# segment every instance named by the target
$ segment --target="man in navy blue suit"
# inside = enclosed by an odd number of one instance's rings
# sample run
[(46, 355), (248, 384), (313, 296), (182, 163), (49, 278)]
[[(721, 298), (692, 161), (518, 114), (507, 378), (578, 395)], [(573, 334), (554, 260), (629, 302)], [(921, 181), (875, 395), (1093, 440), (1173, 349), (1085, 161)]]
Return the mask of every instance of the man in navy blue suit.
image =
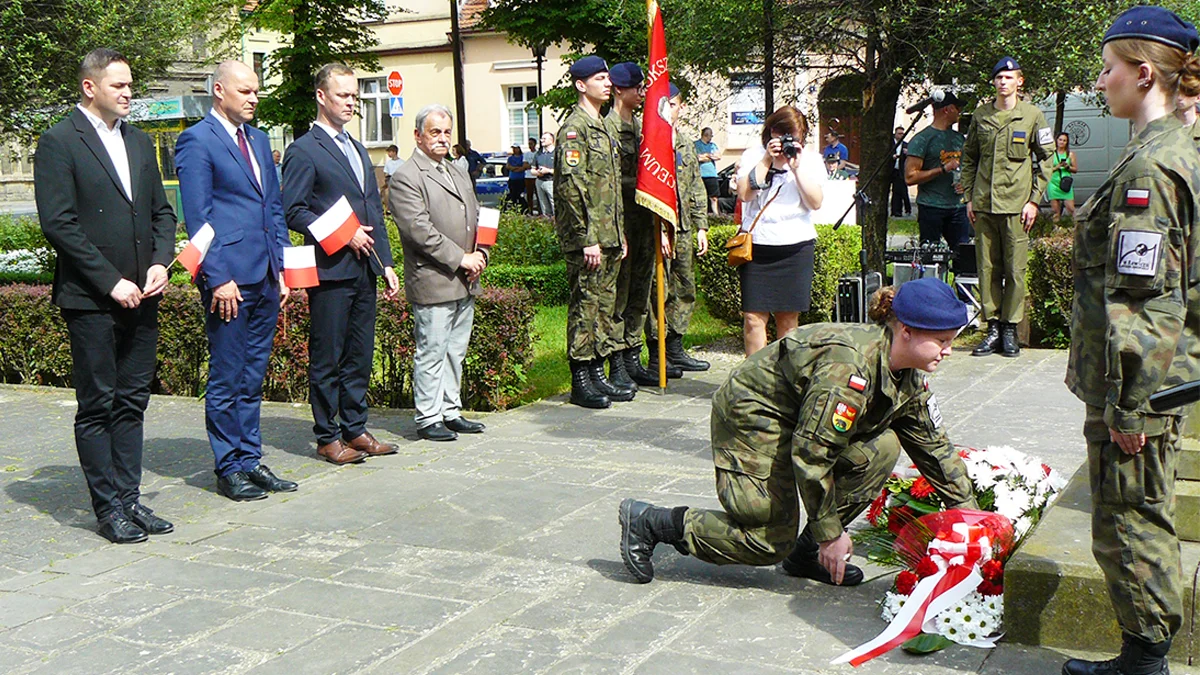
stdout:
[(206, 393), (206, 427), (214, 455), (219, 493), (235, 501), (263, 500), (269, 492), (296, 490), (296, 483), (279, 479), (260, 461), (262, 454), (260, 415), (263, 384), (279, 311), (289, 292), (283, 281), (283, 250), (289, 242), (268, 135), (246, 123), (253, 119), (258, 100), (258, 80), (253, 70), (239, 61), (221, 62), (213, 76), (213, 106), (209, 115), (179, 136), (176, 149), (176, 164), (186, 225), (191, 236), (208, 223), (216, 233), (196, 279), (207, 314), (205, 326), (210, 348), (209, 372)]
[[(359, 87), (353, 69), (337, 63), (325, 65), (315, 76), (317, 119), (312, 129), (289, 146), (283, 165), (283, 195), (288, 227), (305, 235), (305, 243), (314, 245), (320, 286), (308, 289), (310, 313), (310, 399), (319, 456), (334, 464), (361, 462), (367, 457), (397, 453), (397, 446), (379, 442), (367, 429), (367, 392), (373, 364), (378, 275), (385, 277), (388, 297), (394, 297), (399, 290), (383, 216), (383, 209), (375, 174), (366, 149), (346, 132), (345, 127), (354, 116)], [(325, 254), (308, 227), (344, 196), (349, 202), (361, 225), (348, 244), (332, 255)]]

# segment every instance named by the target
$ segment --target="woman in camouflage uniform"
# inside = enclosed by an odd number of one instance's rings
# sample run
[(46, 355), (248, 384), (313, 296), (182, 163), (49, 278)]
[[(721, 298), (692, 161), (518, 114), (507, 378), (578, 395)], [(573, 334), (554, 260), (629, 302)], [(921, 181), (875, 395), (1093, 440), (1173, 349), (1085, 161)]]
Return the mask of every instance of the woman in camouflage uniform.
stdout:
[[(853, 548), (845, 529), (879, 493), (903, 448), (950, 507), (976, 507), (966, 468), (943, 430), (941, 414), (926, 377), (951, 350), (951, 342), (968, 318), (964, 306), (943, 282), (931, 278), (905, 283), (897, 292), (888, 287), (875, 296), (870, 316), (878, 324), (813, 324), (796, 329), (744, 360), (712, 398), (711, 433), (718, 496), (725, 511), (683, 507), (663, 508), (626, 498), (620, 505), (621, 553), (627, 568), (642, 584), (653, 579), (652, 553), (656, 543), (668, 543), (686, 555), (717, 564), (771, 565), (784, 559), (787, 572), (842, 586), (861, 582), (862, 571), (845, 563)], [(797, 542), (802, 500), (808, 524)]]
[(1067, 385), (1087, 406), (1084, 425), (1093, 509), (1093, 553), (1104, 574), (1124, 640), (1119, 658), (1102, 662), (1070, 660), (1063, 667), (1064, 675), (1155, 675), (1168, 673), (1166, 656), (1183, 615), (1180, 551), (1174, 523), (1174, 482), (1183, 412), (1151, 413), (1146, 401), (1155, 392), (1200, 377), (1200, 159), (1190, 134), (1173, 114), (1177, 97), (1200, 94), (1200, 62), (1192, 53), (1200, 42), (1195, 28), (1165, 8), (1142, 6), (1123, 13), (1104, 36), (1103, 67), (1095, 87), (1103, 92), (1114, 117), (1131, 120), (1135, 134), (1105, 182), (1077, 212), (1074, 254), (1075, 288)]

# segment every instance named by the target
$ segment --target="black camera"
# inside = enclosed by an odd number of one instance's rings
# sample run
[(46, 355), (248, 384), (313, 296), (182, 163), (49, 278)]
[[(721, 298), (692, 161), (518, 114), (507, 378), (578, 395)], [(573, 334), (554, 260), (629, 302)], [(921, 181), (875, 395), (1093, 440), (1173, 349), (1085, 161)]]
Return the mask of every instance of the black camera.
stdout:
[(789, 134), (782, 136), (780, 139), (782, 151), (785, 156), (789, 158), (795, 158), (799, 152), (801, 148), (795, 137)]

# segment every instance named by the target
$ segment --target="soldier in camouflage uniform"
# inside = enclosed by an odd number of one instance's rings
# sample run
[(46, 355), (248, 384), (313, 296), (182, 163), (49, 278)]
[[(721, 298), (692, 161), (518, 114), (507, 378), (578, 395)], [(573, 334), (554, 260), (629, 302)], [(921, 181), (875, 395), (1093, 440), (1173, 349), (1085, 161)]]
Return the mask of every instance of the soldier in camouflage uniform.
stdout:
[(644, 101), (643, 73), (635, 63), (627, 62), (614, 65), (609, 74), (614, 87), (613, 106), (604, 121), (613, 137), (619, 139), (623, 225), (628, 253), (621, 263), (618, 274), (610, 343), (610, 381), (627, 384), (653, 386), (658, 385), (657, 372), (651, 373), (641, 366), (642, 329), (649, 311), (650, 287), (654, 273), (655, 258), (652, 213), (635, 202), (642, 123), (635, 111)]
[[(695, 301), (695, 257), (706, 253), (708, 248), (707, 193), (701, 176), (694, 143), (677, 128), (683, 100), (678, 89), (672, 82), (670, 86), (670, 103), (674, 136), (678, 222), (675, 231), (673, 256), (666, 256), (667, 296), (665, 306), (667, 337), (666, 352), (668, 364), (686, 372), (706, 371), (711, 366), (708, 362), (691, 357), (683, 348), (683, 337), (687, 331)], [(647, 342), (652, 345), (658, 344), (656, 304), (646, 324)], [(651, 349), (651, 372), (657, 373), (657, 349)], [(655, 281), (651, 289), (652, 298), (657, 294)], [(664, 237), (663, 248), (669, 251), (669, 246)]]
[[(969, 220), (974, 224), (983, 318), (987, 320), (988, 328), (984, 338), (971, 353), (977, 357), (999, 352), (1013, 358), (1019, 355), (1016, 327), (1023, 317), (1026, 294), (1026, 268), (1028, 257), (1028, 232), (1038, 215), (1038, 204), (1047, 185), (1050, 171), (1049, 157), (1054, 145), (1053, 132), (1038, 107), (1018, 99), (1019, 89), (1024, 80), (1018, 63), (1010, 57), (1004, 57), (994, 67), (991, 77), (997, 91), (996, 101), (978, 107), (974, 113), (961, 156), (963, 196)], [(1040, 169), (1034, 168), (1033, 157), (1040, 161)]]
[[(888, 287), (877, 296), (870, 316), (882, 325), (814, 324), (798, 328), (744, 360), (712, 398), (711, 433), (718, 496), (725, 511), (680, 507), (669, 510), (627, 498), (620, 504), (621, 554), (628, 570), (643, 584), (653, 579), (651, 556), (656, 543), (669, 543), (681, 552), (715, 564), (770, 565), (789, 557), (789, 572), (833, 584), (853, 584), (862, 581), (862, 571), (845, 563), (853, 548), (845, 528), (877, 496), (903, 448), (950, 507), (977, 507), (965, 467), (944, 431), (941, 414), (923, 371), (932, 372), (951, 349), (951, 341), (967, 320), (965, 308), (945, 283), (931, 278), (905, 283), (897, 293)], [(801, 500), (808, 520), (799, 542), (795, 539), (801, 516)]]
[[(1155, 675), (1166, 673), (1171, 640), (1181, 627), (1183, 613), (1180, 550), (1174, 523), (1174, 486), (1183, 410), (1157, 415), (1146, 404), (1151, 394), (1200, 377), (1200, 159), (1191, 134), (1174, 115), (1176, 88), (1186, 96), (1200, 93), (1200, 62), (1190, 55), (1200, 41), (1194, 28), (1163, 8), (1137, 6), (1119, 17), (1104, 38), (1103, 70), (1097, 82), (1115, 117), (1132, 120), (1135, 134), (1103, 184), (1077, 212), (1074, 251), (1075, 283), (1067, 387), (1087, 405), (1084, 425), (1092, 500), (1093, 554), (1103, 572), (1123, 636), (1122, 655), (1105, 663), (1071, 659), (1063, 668), (1064, 675)], [(1168, 63), (1157, 63), (1154, 51), (1172, 54)], [(1191, 73), (1183, 73), (1183, 65), (1190, 60)]]
[(572, 65), (569, 70), (580, 99), (558, 130), (555, 157), (554, 196), (558, 237), (567, 262), (569, 290), (567, 345), (572, 377), (571, 403), (590, 408), (607, 408), (613, 400), (628, 401), (634, 398), (634, 389), (613, 384), (605, 377), (604, 362), (611, 348), (606, 339), (611, 333), (616, 281), (620, 263), (625, 254), (625, 239), (621, 226), (620, 169), (617, 143), (600, 117), (599, 109), (610, 93), (607, 64), (598, 56), (586, 56)]

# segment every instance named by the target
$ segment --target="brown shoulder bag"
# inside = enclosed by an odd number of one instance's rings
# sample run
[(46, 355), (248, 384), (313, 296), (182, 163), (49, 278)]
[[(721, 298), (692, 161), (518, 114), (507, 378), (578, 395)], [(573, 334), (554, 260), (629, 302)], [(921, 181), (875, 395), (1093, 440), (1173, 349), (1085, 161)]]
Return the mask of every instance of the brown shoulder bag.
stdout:
[(778, 195), (783, 186), (781, 185), (759, 211), (748, 230), (740, 231), (728, 240), (725, 245), (727, 252), (727, 260), (729, 265), (736, 268), (751, 261), (753, 256), (752, 233), (764, 211)]

